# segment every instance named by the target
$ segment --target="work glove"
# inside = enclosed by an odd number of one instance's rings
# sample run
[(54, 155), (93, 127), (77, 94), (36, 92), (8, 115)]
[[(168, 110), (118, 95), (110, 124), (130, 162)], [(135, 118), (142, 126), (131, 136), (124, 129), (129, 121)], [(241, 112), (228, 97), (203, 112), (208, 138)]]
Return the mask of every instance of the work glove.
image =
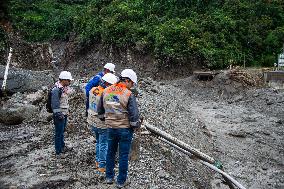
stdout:
[(63, 120), (65, 117), (63, 113), (61, 112), (57, 112), (54, 114), (55, 118), (56, 118), (60, 120)]

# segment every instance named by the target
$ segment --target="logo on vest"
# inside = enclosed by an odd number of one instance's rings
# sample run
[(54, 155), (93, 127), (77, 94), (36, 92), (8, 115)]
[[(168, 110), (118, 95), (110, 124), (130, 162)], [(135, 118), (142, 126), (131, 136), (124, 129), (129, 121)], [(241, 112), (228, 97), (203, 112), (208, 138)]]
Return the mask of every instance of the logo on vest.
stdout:
[(106, 98), (106, 101), (117, 102), (118, 104), (119, 100), (119, 99), (117, 95), (113, 94), (109, 94)]

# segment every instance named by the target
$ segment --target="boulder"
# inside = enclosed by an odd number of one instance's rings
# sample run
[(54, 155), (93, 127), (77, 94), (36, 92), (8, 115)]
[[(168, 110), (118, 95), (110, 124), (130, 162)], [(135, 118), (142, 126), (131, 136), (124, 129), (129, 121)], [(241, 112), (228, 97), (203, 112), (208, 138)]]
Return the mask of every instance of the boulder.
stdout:
[[(6, 84), (6, 90), (5, 92), (9, 95), (13, 94), (17, 92), (34, 92), (40, 90), (43, 86), (47, 86), (52, 85), (55, 81), (54, 77), (52, 76), (51, 71), (36, 71), (26, 70), (22, 69), (10, 68), (8, 74)], [(2, 86), (3, 83), (5, 70), (5, 66), (1, 65), (0, 66), (0, 85)], [(1, 90), (0, 94), (4, 94)]]
[(33, 105), (37, 105), (38, 103), (43, 101), (45, 96), (44, 95), (48, 93), (42, 90), (40, 90), (34, 93), (31, 93), (26, 96), (26, 99), (28, 103)]
[(29, 119), (33, 117), (38, 110), (39, 109), (35, 106), (30, 104), (22, 104), (19, 103), (15, 104), (11, 107), (4, 107), (0, 108), (0, 122), (3, 123), (7, 125), (14, 125), (21, 124), (25, 119)]
[(24, 120), (28, 120), (35, 117), (38, 117), (38, 115), (42, 118), (46, 120), (47, 120), (46, 116), (42, 116), (47, 114), (46, 112), (42, 115), (39, 115), (40, 111), (39, 110), (39, 105), (43, 103), (45, 99), (45, 91), (41, 90), (38, 91), (33, 93), (24, 94), (19, 92), (12, 95), (9, 99), (5, 101), (1, 101), (0, 114), (0, 123), (3, 123), (7, 125), (14, 125), (21, 124)]

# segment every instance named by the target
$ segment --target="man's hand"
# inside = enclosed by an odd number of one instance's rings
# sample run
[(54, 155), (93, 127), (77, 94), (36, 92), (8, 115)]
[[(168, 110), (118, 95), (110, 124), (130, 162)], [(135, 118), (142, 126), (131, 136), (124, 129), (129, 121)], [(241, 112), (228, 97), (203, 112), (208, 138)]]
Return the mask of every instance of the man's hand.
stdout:
[(138, 130), (140, 127), (141, 129), (142, 122), (143, 124), (143, 119), (145, 118), (142, 117), (141, 116), (135, 126), (132, 126), (133, 129)]

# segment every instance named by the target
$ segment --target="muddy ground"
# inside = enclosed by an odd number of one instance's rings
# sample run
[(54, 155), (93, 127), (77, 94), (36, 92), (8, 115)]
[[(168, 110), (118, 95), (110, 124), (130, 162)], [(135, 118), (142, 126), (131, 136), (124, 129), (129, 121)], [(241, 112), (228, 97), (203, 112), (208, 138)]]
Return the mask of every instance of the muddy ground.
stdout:
[[(149, 124), (153, 125), (222, 162), (224, 170), (247, 188), (254, 189), (277, 189), (284, 188), (284, 174), (283, 170), (284, 156), (283, 141), (284, 127), (284, 92), (264, 87), (244, 87), (241, 83), (230, 80), (223, 72), (210, 81), (199, 81), (193, 76), (176, 80), (154, 81), (150, 78), (142, 78), (139, 85), (139, 93), (138, 100), (141, 113)], [(67, 146), (73, 149), (59, 159), (54, 157), (53, 132), (54, 128), (52, 122), (35, 115), (33, 119), (24, 121), (21, 125), (0, 125), (0, 188), (115, 188), (115, 185), (105, 185), (94, 169), (95, 139), (90, 135), (84, 114), (84, 95), (78, 91), (71, 101), (71, 112), (65, 137)], [(141, 136), (140, 160), (130, 162), (129, 175), (131, 183), (125, 188), (149, 188), (153, 189), (176, 188), (208, 189), (227, 188), (219, 174), (214, 172), (158, 140), (152, 136)], [(39, 106), (44, 107), (43, 101)]]

